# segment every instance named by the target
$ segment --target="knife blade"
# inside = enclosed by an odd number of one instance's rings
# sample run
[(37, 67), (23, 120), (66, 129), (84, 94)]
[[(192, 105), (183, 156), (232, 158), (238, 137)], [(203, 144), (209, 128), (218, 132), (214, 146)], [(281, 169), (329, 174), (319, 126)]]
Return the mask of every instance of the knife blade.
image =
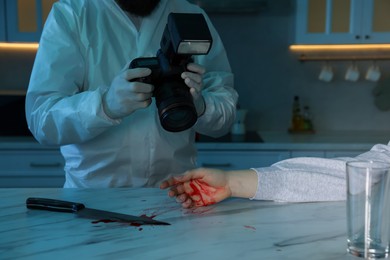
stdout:
[(80, 217), (85, 218), (98, 220), (100, 219), (109, 220), (117, 222), (123, 222), (138, 225), (171, 225), (165, 222), (155, 220), (147, 217), (137, 216), (130, 215), (107, 211), (89, 208), (85, 207), (82, 203), (58, 200), (54, 199), (30, 197), (26, 201), (26, 207), (30, 209), (35, 209), (69, 213), (73, 213)]

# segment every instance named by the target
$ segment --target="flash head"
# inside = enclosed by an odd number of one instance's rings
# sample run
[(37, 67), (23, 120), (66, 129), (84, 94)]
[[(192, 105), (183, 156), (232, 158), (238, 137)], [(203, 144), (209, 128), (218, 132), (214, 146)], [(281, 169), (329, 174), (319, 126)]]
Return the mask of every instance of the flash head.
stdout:
[(180, 42), (178, 47), (177, 49), (177, 53), (180, 54), (188, 54), (192, 55), (207, 54), (211, 46), (211, 42), (207, 41), (197, 41), (193, 40), (195, 41), (184, 41)]
[(199, 13), (169, 13), (168, 20), (161, 43), (161, 49), (169, 56), (170, 52), (181, 55), (203, 55), (208, 54), (212, 44), (212, 37), (208, 27), (208, 25), (203, 15)]

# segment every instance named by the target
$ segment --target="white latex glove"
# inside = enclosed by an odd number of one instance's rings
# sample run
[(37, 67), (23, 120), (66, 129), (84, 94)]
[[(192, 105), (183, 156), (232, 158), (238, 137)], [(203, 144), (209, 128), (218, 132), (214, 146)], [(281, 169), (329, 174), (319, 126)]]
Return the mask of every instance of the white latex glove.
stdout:
[(202, 93), (203, 85), (203, 74), (205, 73), (206, 69), (203, 67), (197, 64), (193, 63), (189, 63), (187, 66), (188, 71), (182, 72), (181, 76), (184, 80), (185, 84), (189, 87), (190, 87), (190, 92), (193, 98), (194, 105), (195, 105), (198, 116), (204, 115), (203, 114), (205, 110), (205, 103), (201, 91)]
[(136, 68), (134, 69), (127, 69), (123, 71), (117, 76), (113, 80), (108, 90), (103, 97), (103, 107), (106, 114), (111, 118), (115, 119), (122, 118), (129, 115), (137, 109), (148, 107), (152, 101), (151, 97), (152, 97), (154, 86), (149, 84), (136, 81), (130, 81), (139, 78), (145, 77), (151, 74), (151, 70), (147, 68)]

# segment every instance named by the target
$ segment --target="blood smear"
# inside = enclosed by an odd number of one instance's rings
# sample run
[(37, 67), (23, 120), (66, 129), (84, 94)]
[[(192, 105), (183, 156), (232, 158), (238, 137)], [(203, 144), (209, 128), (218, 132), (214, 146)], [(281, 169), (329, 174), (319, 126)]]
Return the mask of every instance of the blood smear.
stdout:
[(244, 225), (244, 227), (249, 229), (256, 230), (256, 228), (252, 226), (246, 225)]

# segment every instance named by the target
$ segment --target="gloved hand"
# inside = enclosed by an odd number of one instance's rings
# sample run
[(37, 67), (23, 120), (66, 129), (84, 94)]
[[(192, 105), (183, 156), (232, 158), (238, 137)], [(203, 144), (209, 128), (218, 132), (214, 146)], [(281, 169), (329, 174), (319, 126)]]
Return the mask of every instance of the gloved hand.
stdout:
[(182, 73), (181, 76), (184, 80), (185, 84), (189, 87), (190, 87), (190, 92), (193, 98), (194, 105), (195, 105), (198, 116), (200, 116), (204, 113), (205, 109), (205, 102), (204, 100), (201, 92), (203, 88), (203, 74), (205, 73), (206, 69), (203, 67), (197, 64), (193, 63), (189, 63), (187, 66), (187, 71)]
[(149, 84), (136, 81), (130, 82), (134, 79), (145, 77), (151, 74), (151, 70), (147, 68), (136, 68), (134, 69), (126, 69), (114, 78), (107, 92), (103, 96), (103, 108), (105, 112), (110, 118), (115, 119), (122, 118), (129, 115), (137, 109), (148, 107), (152, 101), (151, 97), (152, 97), (154, 86)]

